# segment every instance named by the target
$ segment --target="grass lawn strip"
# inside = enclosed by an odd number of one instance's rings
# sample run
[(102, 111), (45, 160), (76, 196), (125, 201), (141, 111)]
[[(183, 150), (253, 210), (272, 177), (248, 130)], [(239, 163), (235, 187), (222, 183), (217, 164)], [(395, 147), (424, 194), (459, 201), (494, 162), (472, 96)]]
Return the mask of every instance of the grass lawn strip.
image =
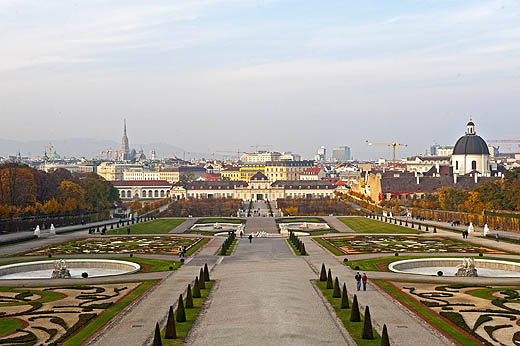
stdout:
[[(175, 339), (164, 339), (165, 332), (166, 326), (161, 332), (162, 342), (163, 346), (179, 346), (183, 345), (186, 338), (197, 318), (205, 300), (209, 294), (214, 284), (213, 280), (206, 282), (206, 289), (201, 289), (201, 298), (193, 298), (194, 308), (185, 308), (186, 318), (186, 322), (175, 322), (177, 338)], [(175, 304), (174, 308), (177, 306)]]
[(155, 280), (153, 281), (146, 281), (122, 298), (96, 318), (93, 322), (90, 323), (66, 341), (62, 346), (71, 346), (80, 345), (90, 338), (120, 312), (127, 306), (143, 294), (155, 284), (159, 281)]
[(106, 233), (110, 235), (118, 235), (127, 234), (127, 230), (129, 227), (131, 231), (130, 234), (165, 234), (169, 232), (187, 220), (184, 218), (174, 218), (172, 219), (166, 218), (162, 219), (158, 219), (148, 222), (144, 223), (134, 224), (130, 226), (124, 226), (120, 228), (112, 230), (108, 230)]
[(302, 256), (302, 255), (298, 248), (288, 239), (287, 240), (287, 241), (290, 246), (294, 252), (297, 256)]
[(337, 316), (343, 323), (345, 327), (358, 346), (379, 346), (381, 342), (380, 336), (374, 328), (373, 331), (374, 339), (369, 340), (365, 339), (362, 339), (364, 315), (360, 312), (361, 318), (361, 322), (351, 322), (350, 319), (351, 310), (352, 306), (352, 302), (350, 300), (350, 309), (341, 309), (341, 298), (332, 298), (333, 290), (331, 289), (326, 289), (326, 282), (316, 280), (315, 282), (317, 286), (325, 297), (335, 310)]
[(362, 217), (337, 217), (337, 219), (343, 223), (351, 229), (357, 233), (377, 233), (400, 234), (418, 234), (423, 232), (394, 224), (383, 222)]
[(209, 238), (201, 238), (196, 244), (192, 246), (188, 249), (186, 254), (187, 256), (191, 256), (193, 254), (211, 239)]
[(231, 218), (204, 218), (199, 220), (194, 224), (203, 224), (222, 223), (229, 223), (236, 224), (245, 223), (245, 220), (241, 219)]
[[(228, 248), (225, 254), (225, 256), (230, 256), (232, 252), (235, 245), (237, 244), (238, 240), (236, 237)], [(219, 255), (220, 253), (220, 249), (218, 253)]]
[(294, 223), (299, 222), (318, 223), (327, 223), (324, 219), (320, 218), (312, 217), (299, 217), (301, 218), (295, 217), (297, 218), (279, 218), (275, 219), (276, 223)]
[(345, 253), (341, 250), (335, 246), (325, 240), (323, 239), (325, 238), (311, 238), (316, 242), (324, 247), (334, 254), (334, 255), (339, 256), (345, 255)]
[(425, 321), (440, 331), (444, 335), (455, 341), (458, 344), (462, 346), (480, 346), (483, 344), (459, 328), (454, 324), (441, 316), (431, 309), (427, 307), (406, 293), (402, 291), (389, 282), (382, 280), (370, 280), (375, 284), (413, 312), (414, 312)]
[(22, 321), (15, 318), (0, 318), (0, 337), (4, 337), (9, 335), (15, 332), (19, 329), (23, 327), (24, 323)]

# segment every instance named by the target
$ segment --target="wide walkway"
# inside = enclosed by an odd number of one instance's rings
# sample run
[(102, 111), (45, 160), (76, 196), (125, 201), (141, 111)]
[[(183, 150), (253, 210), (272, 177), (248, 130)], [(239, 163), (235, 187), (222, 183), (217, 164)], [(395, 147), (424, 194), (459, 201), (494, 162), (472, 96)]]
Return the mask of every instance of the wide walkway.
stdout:
[(184, 296), (188, 284), (193, 284), (194, 279), (199, 273), (200, 267), (207, 263), (210, 269), (216, 264), (218, 258), (214, 255), (224, 240), (221, 238), (213, 238), (194, 258), (164, 279), (140, 301), (132, 308), (116, 317), (107, 328), (104, 329), (101, 334), (95, 337), (88, 345), (118, 345), (133, 346), (150, 345), (153, 338), (153, 332), (157, 321), (164, 326), (170, 305), (177, 306), (178, 297), (181, 292)]
[(403, 346), (414, 346), (418, 345), (439, 346), (453, 345), (453, 343), (447, 339), (429, 325), (422, 321), (403, 306), (393, 301), (391, 297), (378, 289), (370, 283), (368, 284), (367, 291), (355, 292), (355, 282), (354, 278), (355, 272), (345, 265), (341, 263), (333, 256), (329, 252), (318, 245), (310, 237), (302, 237), (309, 255), (305, 258), (315, 269), (317, 273), (320, 269), (323, 262), (331, 270), (333, 277), (338, 277), (341, 282), (346, 282), (349, 295), (352, 299), (354, 293), (357, 293), (359, 303), (363, 312), (366, 305), (370, 306), (372, 321), (374, 326), (380, 333), (384, 324), (386, 324), (392, 344)]
[(255, 238), (251, 245), (247, 239), (240, 240), (235, 253), (218, 265), (212, 275), (218, 282), (210, 297), (207, 309), (197, 324), (186, 344), (199, 346), (220, 345), (246, 345), (250, 346), (279, 345), (289, 346), (354, 345), (343, 333), (336, 320), (325, 306), (311, 282), (316, 277), (303, 258), (294, 256), (288, 246), (286, 239), (280, 238)]

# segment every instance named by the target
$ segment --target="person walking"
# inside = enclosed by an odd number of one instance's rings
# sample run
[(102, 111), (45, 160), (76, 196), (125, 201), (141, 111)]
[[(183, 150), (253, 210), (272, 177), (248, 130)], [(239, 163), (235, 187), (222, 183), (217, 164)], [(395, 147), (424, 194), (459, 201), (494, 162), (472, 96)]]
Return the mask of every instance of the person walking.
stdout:
[(358, 271), (357, 274), (355, 276), (356, 283), (357, 289), (357, 291), (360, 291), (361, 285), (361, 281), (362, 277), (360, 273)]
[(252, 243), (252, 238), (253, 238), (251, 233), (248, 237), (250, 243)]
[(362, 277), (363, 291), (366, 291), (367, 280), (368, 280), (366, 273), (364, 273)]
[(127, 235), (130, 235), (131, 231), (131, 229), (129, 228), (127, 228)]
[(240, 231), (240, 237), (243, 238), (244, 232), (242, 231)]

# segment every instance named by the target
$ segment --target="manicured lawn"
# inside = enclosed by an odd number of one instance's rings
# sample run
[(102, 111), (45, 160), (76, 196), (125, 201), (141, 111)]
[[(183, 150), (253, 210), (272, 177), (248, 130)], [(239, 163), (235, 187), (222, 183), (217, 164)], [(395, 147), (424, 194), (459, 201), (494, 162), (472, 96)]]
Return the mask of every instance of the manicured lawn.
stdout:
[(113, 230), (108, 230), (106, 234), (115, 235), (127, 234), (127, 229), (130, 228), (130, 234), (164, 234), (169, 232), (181, 224), (187, 219), (184, 218), (176, 218), (172, 219), (158, 219), (148, 222), (130, 225), (131, 226), (125, 226), (121, 228)]
[(429, 309), (419, 302), (401, 291), (394, 286), (383, 280), (374, 280), (375, 283), (414, 312), (421, 316), (427, 321), (438, 328), (462, 345), (467, 346), (476, 346), (483, 345), (474, 339), (463, 333), (456, 327), (448, 322), (435, 312)]
[(338, 217), (337, 219), (341, 221), (350, 228), (357, 233), (374, 233), (397, 234), (415, 234), (422, 233), (421, 231), (393, 224), (391, 224), (371, 219), (362, 217)]
[(211, 239), (209, 238), (203, 238), (196, 244), (190, 248), (188, 249), (186, 254), (187, 256), (191, 256), (194, 253)]
[(86, 340), (112, 319), (114, 317), (122, 310), (142, 294), (146, 292), (156, 281), (145, 281), (138, 287), (125, 297), (109, 308), (91, 323), (90, 323), (66, 341), (63, 345), (66, 346), (73, 346), (82, 344)]
[(0, 318), (0, 337), (2, 337), (12, 333), (23, 326), (22, 322), (19, 320), (11, 318)]
[[(185, 309), (186, 317), (187, 322), (175, 322), (177, 338), (175, 339), (164, 339), (165, 331), (166, 328), (163, 329), (161, 333), (163, 346), (179, 346), (183, 345), (186, 337), (191, 329), (199, 314), (202, 306), (205, 300), (209, 294), (214, 283), (214, 281), (206, 282), (206, 289), (201, 289), (201, 298), (193, 298), (194, 308)], [(176, 309), (176, 306), (173, 307)]]
[(363, 327), (363, 323), (364, 317), (361, 312), (361, 322), (351, 322), (350, 319), (352, 304), (350, 301), (350, 309), (341, 309), (341, 298), (332, 298), (333, 290), (331, 289), (326, 289), (326, 282), (322, 282), (316, 279), (316, 284), (326, 298), (333, 307), (335, 311), (337, 316), (343, 323), (345, 327), (358, 346), (379, 346), (381, 342), (381, 338), (374, 328), (373, 332), (374, 338), (373, 340), (362, 339)]
[(326, 221), (325, 220), (321, 218), (305, 217), (300, 217), (302, 218), (280, 218), (276, 219), (276, 223), (288, 223), (301, 222), (320, 223), (326, 223)]
[(197, 221), (196, 224), (201, 224), (222, 223), (226, 223), (239, 224), (245, 221), (241, 219), (231, 218), (205, 218)]
[(338, 256), (346, 255), (342, 251), (337, 248), (333, 246), (322, 238), (311, 238), (318, 243), (323, 246), (335, 255)]

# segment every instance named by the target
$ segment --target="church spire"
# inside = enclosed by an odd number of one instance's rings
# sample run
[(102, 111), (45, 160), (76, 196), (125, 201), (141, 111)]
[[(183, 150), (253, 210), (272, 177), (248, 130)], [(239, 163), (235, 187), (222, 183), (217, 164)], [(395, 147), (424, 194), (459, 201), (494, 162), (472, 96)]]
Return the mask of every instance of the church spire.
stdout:
[(127, 157), (130, 151), (129, 146), (127, 134), (126, 123), (126, 119), (124, 119), (124, 126), (122, 139), (121, 150), (121, 156), (123, 160), (127, 159)]

